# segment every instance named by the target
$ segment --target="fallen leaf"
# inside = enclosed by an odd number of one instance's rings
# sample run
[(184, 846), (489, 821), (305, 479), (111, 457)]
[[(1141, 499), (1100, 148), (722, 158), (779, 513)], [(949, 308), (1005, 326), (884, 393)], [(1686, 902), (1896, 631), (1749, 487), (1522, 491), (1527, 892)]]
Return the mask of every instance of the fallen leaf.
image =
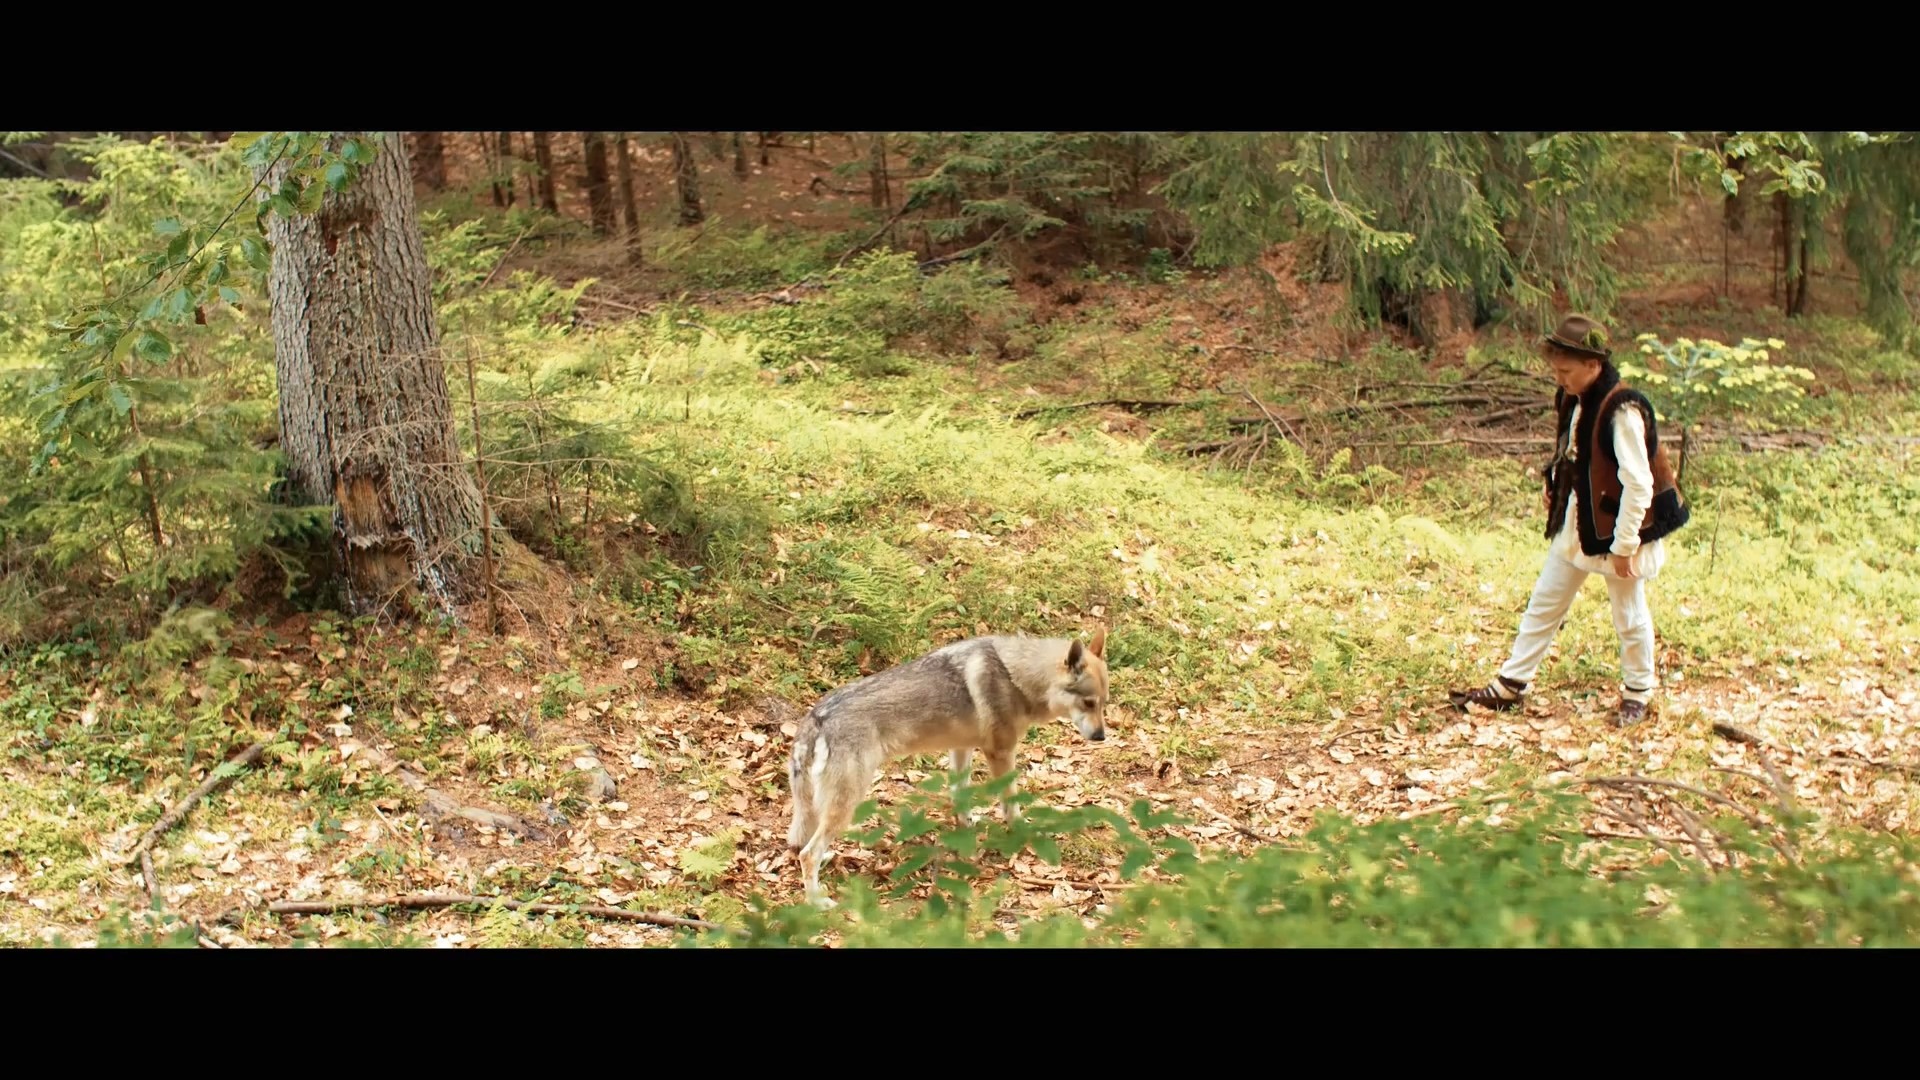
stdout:
[(622, 662), (622, 669), (628, 671), (633, 670), (639, 666), (640, 660), (636, 658), (630, 658)]

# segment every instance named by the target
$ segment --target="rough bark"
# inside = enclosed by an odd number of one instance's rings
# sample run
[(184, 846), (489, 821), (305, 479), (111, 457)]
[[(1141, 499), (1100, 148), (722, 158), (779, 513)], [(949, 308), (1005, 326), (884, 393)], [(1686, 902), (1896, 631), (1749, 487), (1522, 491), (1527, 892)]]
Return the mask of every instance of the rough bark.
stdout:
[(699, 190), (698, 168), (689, 134), (685, 132), (672, 132), (677, 187), (680, 205), (680, 223), (684, 226), (699, 225), (704, 219)]
[(514, 205), (516, 192), (510, 177), (510, 164), (512, 160), (512, 132), (508, 131), (496, 132), (496, 178), (491, 185), (493, 201), (496, 207), (504, 208)]
[[(447, 612), (470, 595), (481, 517), (479, 494), (458, 449), (432, 302), (431, 283), (404, 146), (395, 134), (356, 133), (378, 149), (375, 159), (345, 193), (327, 192), (317, 213), (289, 219), (270, 215), (268, 237), (273, 253), (269, 285), (279, 391), (281, 439), (292, 488), (313, 502), (331, 503), (348, 605), (356, 614), (381, 610), (413, 586), (423, 587)], [(262, 189), (276, 186), (283, 163)]]
[(876, 132), (871, 134), (869, 158), (870, 162), (870, 195), (871, 205), (876, 208), (883, 208), (890, 205), (890, 188), (887, 172), (886, 147), (885, 133)]
[(622, 132), (617, 135), (615, 146), (620, 201), (624, 217), (628, 264), (637, 267), (643, 263), (643, 249), (641, 239), (641, 227), (634, 185), (631, 158), (627, 133)]
[(733, 171), (737, 177), (744, 180), (751, 174), (746, 153), (744, 139), (744, 132), (732, 132), (733, 162)]
[(413, 158), (413, 173), (415, 181), (434, 191), (444, 190), (446, 183), (446, 168), (443, 132), (413, 132), (414, 153)]
[(535, 161), (538, 171), (538, 190), (540, 206), (549, 213), (558, 214), (557, 198), (553, 173), (553, 159), (549, 132), (533, 132), (533, 138)]
[(591, 227), (596, 236), (610, 236), (615, 230), (616, 222), (605, 136), (603, 132), (587, 132), (583, 134), (586, 165), (586, 187), (589, 203)]

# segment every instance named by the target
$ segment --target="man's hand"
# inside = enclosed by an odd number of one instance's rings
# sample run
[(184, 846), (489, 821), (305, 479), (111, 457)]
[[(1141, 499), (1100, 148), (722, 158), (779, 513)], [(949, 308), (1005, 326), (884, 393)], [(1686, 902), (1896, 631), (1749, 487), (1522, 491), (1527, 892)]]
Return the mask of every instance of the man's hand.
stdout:
[(1614, 554), (1610, 556), (1612, 567), (1616, 575), (1622, 578), (1631, 578), (1635, 576), (1632, 570), (1631, 561), (1628, 557)]

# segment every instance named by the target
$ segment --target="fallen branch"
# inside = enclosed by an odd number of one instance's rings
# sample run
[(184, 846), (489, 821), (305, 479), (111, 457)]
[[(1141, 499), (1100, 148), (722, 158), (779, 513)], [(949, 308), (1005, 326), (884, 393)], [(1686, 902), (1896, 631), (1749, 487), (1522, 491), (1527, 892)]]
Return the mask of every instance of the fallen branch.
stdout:
[(915, 208), (915, 200), (909, 197), (882, 225), (863, 241), (843, 253), (833, 266), (836, 270), (855, 254), (864, 250), (873, 244), (911, 210)]
[[(172, 809), (165, 813), (144, 835), (125, 861), (128, 865), (138, 859), (144, 859), (154, 843), (159, 837), (182, 822), (194, 806), (212, 792), (228, 783), (244, 769), (254, 764), (269, 745), (265, 740), (253, 745), (230, 763), (237, 765), (236, 769), (225, 772), (217, 766), (203, 783)], [(150, 891), (155, 887), (150, 880), (148, 886)], [(150, 861), (142, 865), (150, 866)]]
[[(1820, 755), (1824, 760), (1838, 761), (1905, 773), (1909, 775), (1920, 775), (1920, 768), (1900, 762), (1875, 761), (1858, 755), (1827, 752)], [(1714, 733), (1731, 741), (1743, 743), (1764, 749), (1767, 745), (1760, 737), (1751, 732), (1728, 723), (1715, 721), (1712, 726)], [(1770, 775), (1772, 785), (1785, 804), (1790, 799), (1786, 794), (1786, 786), (1774, 768), (1771, 760), (1762, 755), (1762, 763)]]
[(1826, 753), (1822, 756), (1826, 759), (1904, 773), (1913, 776), (1920, 776), (1920, 767), (1898, 762), (1884, 761), (1877, 761), (1851, 754)]
[(1351, 728), (1337, 734), (1321, 746), (1322, 750), (1330, 749), (1334, 744), (1351, 735), (1378, 733), (1385, 731), (1383, 727), (1369, 727), (1367, 728)]
[[(1290, 423), (1277, 416), (1247, 387), (1242, 386), (1241, 393), (1251, 402), (1261, 410), (1266, 420), (1276, 431), (1291, 439), (1296, 445), (1305, 446)], [(1257, 424), (1258, 420), (1251, 423)]]
[[(1597, 812), (1633, 827), (1668, 853), (1678, 863), (1685, 864), (1691, 861), (1682, 852), (1678, 845), (1681, 841), (1670, 842), (1655, 832), (1649, 823), (1632, 809), (1617, 799), (1608, 799), (1609, 805), (1595, 804)], [(1701, 849), (1700, 861), (1708, 861), (1705, 852)]]
[(1262, 843), (1266, 843), (1270, 838), (1261, 834), (1234, 818), (1218, 810), (1209, 804), (1203, 799), (1196, 797), (1194, 802), (1221, 822), (1230, 826), (1243, 835)]
[[(496, 905), (533, 914), (570, 914), (664, 926), (717, 930), (726, 929), (720, 925), (705, 921), (599, 905), (577, 905), (528, 902), (463, 894), (420, 894), (364, 898), (359, 900), (277, 901), (264, 905), (267, 912), (278, 915), (323, 915), (368, 908), (397, 908), (405, 910), (427, 910), (466, 905), (488, 907)], [(243, 909), (236, 909), (221, 918), (227, 922)]]
[(1128, 399), (1103, 399), (1091, 401), (1051, 404), (1034, 406), (1020, 410), (1013, 415), (1013, 419), (1023, 419), (1049, 412), (1075, 410), (1107, 406), (1118, 407), (1130, 412), (1151, 411), (1163, 409), (1190, 407), (1198, 403), (1187, 401), (1136, 400)]
[(432, 822), (452, 818), (467, 820), (479, 825), (515, 833), (535, 841), (545, 841), (550, 837), (545, 830), (519, 816), (463, 804), (428, 785), (427, 781), (372, 747), (362, 745), (359, 754), (376, 766), (393, 765), (395, 774), (400, 781), (420, 794), (423, 802), (421, 817)]
[(1052, 887), (1063, 885), (1082, 890), (1110, 892), (1138, 886), (1138, 882), (1107, 883), (1053, 879), (1016, 875), (1013, 880), (1024, 885), (1043, 887), (1051, 891)]
[(1721, 794), (1679, 781), (1636, 776), (1584, 778), (1578, 782), (1583, 785), (1600, 786), (1630, 791), (1640, 787), (1654, 787), (1686, 791), (1727, 807), (1739, 814), (1751, 824), (1758, 826), (1762, 823), (1758, 816), (1737, 802)]
[[(1363, 402), (1330, 410), (1322, 415), (1331, 418), (1347, 417), (1367, 412), (1394, 409), (1428, 408), (1455, 405), (1518, 406), (1529, 409), (1551, 408), (1551, 399), (1498, 397), (1483, 393), (1448, 395), (1422, 399), (1404, 399), (1382, 402)], [(1260, 417), (1229, 419), (1228, 424), (1238, 427), (1255, 427), (1263, 422)]]

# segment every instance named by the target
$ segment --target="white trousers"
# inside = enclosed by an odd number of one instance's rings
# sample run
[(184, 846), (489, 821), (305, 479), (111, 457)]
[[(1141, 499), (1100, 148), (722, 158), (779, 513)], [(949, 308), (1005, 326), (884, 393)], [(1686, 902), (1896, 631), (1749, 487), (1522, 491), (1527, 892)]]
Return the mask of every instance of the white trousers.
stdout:
[[(1578, 567), (1554, 551), (1549, 553), (1535, 586), (1508, 659), (1499, 674), (1519, 684), (1530, 685), (1590, 571)], [(1613, 624), (1619, 639), (1623, 698), (1646, 703), (1659, 686), (1655, 668), (1655, 631), (1646, 595), (1644, 578), (1623, 579), (1611, 574), (1600, 574), (1608, 590)]]

